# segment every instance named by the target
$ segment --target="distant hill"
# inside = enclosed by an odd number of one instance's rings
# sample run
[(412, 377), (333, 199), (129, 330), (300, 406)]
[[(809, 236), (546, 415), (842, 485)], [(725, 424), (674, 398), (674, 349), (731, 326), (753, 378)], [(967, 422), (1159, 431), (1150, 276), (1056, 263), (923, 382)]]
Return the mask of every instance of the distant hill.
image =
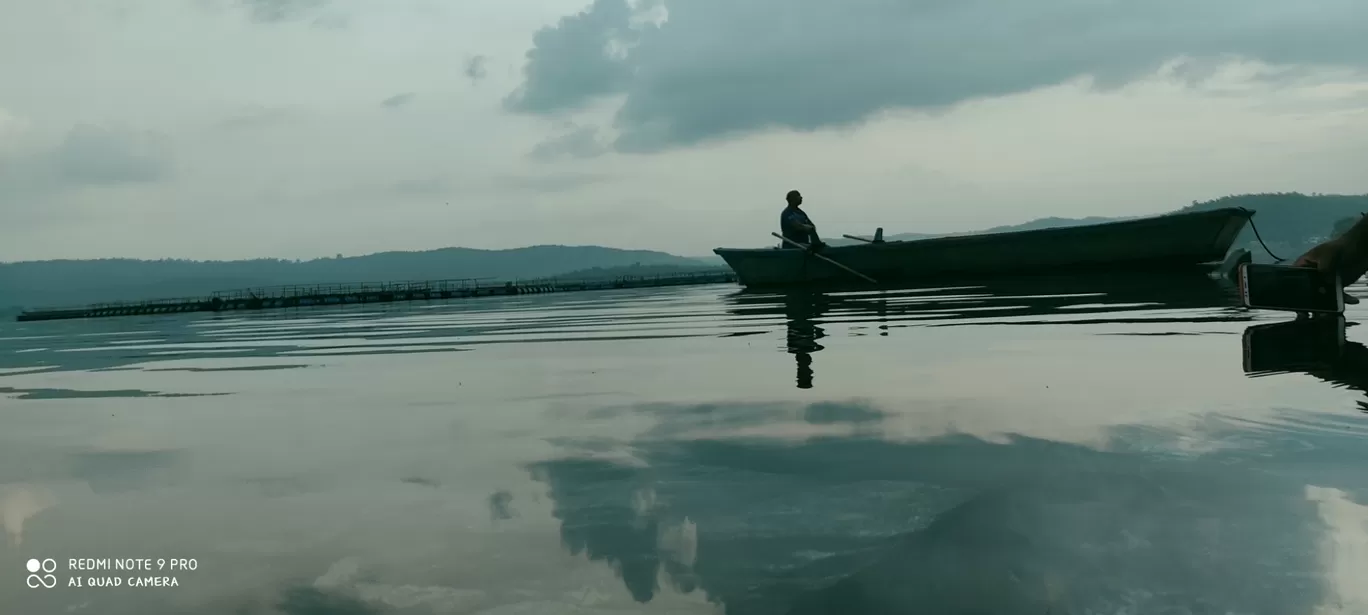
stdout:
[(567, 280), (597, 280), (614, 279), (626, 277), (643, 277), (677, 275), (708, 272), (723, 271), (728, 269), (719, 256), (717, 264), (696, 263), (686, 264), (646, 265), (634, 265), (619, 267), (593, 268), (557, 274), (555, 277)]
[[(239, 261), (142, 260), (120, 259), (40, 261), (0, 264), (0, 311), (23, 307), (55, 306), (153, 298), (200, 297), (215, 291), (264, 286), (474, 278), (615, 277), (704, 270), (724, 265), (717, 256), (687, 258), (656, 251), (624, 250), (594, 246), (537, 246), (504, 250), (453, 248), (415, 252), (387, 252), (363, 256), (294, 261), (267, 259)], [(1253, 219), (1269, 248), (1280, 257), (1293, 258), (1368, 211), (1368, 195), (1335, 195), (1275, 193), (1229, 196), (1205, 202), (1195, 202), (1177, 211), (1206, 210), (1227, 207), (1244, 207), (1257, 212)], [(1047, 217), (972, 233), (1001, 232), (1093, 224), (1124, 219), (1100, 217), (1069, 218)], [(1248, 228), (1235, 245), (1250, 250), (1258, 261), (1271, 260)], [(886, 235), (889, 240), (912, 240), (946, 235), (905, 233)], [(834, 245), (854, 243), (839, 237), (826, 237)]]
[[(1252, 220), (1270, 250), (1285, 259), (1294, 259), (1310, 247), (1332, 236), (1336, 226), (1350, 219), (1355, 220), (1368, 211), (1368, 195), (1309, 195), (1292, 192), (1229, 196), (1203, 202), (1195, 202), (1179, 211), (1201, 211), (1229, 207), (1243, 207), (1256, 212)], [(1261, 262), (1271, 260), (1264, 249), (1258, 242), (1253, 229), (1247, 227), (1235, 245), (1247, 249)]]
[(388, 252), (362, 256), (296, 261), (269, 259), (234, 261), (149, 260), (119, 259), (38, 261), (0, 264), (0, 309), (16, 306), (31, 307), (73, 305), (110, 301), (205, 296), (215, 291), (266, 286), (476, 278), (512, 279), (549, 277), (577, 271), (638, 266), (707, 267), (696, 260), (655, 251), (625, 250), (594, 246), (535, 246), (504, 250), (484, 250), (457, 248), (412, 252)]
[[(939, 234), (911, 233), (885, 234), (885, 241), (907, 241), (943, 237), (1042, 229), (1046, 228), (1067, 227), (1101, 223), (1126, 219), (1126, 218), (1097, 217), (1065, 218), (1054, 217), (1040, 218), (1019, 224), (998, 226), (983, 230), (968, 231)], [(847, 245), (860, 242), (843, 238), (827, 239), (823, 240), (833, 245)]]
[(726, 266), (724, 260), (715, 254), (706, 256), (690, 257), (693, 260), (709, 266)]
[(1117, 221), (1130, 218), (1124, 217), (1106, 217), (1092, 216), (1083, 218), (1068, 218), (1052, 217), (1040, 218), (1019, 224), (994, 227), (980, 232), (985, 233), (994, 233), (1064, 227), (1079, 226)]

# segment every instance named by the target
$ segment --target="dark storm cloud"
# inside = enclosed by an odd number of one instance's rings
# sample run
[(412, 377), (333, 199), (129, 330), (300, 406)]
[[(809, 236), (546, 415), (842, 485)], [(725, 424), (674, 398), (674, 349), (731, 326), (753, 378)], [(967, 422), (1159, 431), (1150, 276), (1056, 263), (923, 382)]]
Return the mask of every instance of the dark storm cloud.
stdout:
[(669, 18), (660, 26), (639, 25), (627, 0), (597, 0), (589, 8), (537, 33), (526, 59), (523, 84), (504, 102), (511, 111), (549, 115), (577, 109), (608, 95), (626, 95), (614, 121), (620, 135), (613, 146), (620, 151), (652, 151), (772, 128), (807, 130), (854, 125), (887, 108), (935, 110), (969, 100), (1018, 93), (1087, 76), (1100, 88), (1119, 86), (1146, 75), (1177, 58), (1244, 57), (1277, 64), (1364, 67), (1368, 61), (1368, 4), (1359, 0), (1313, 0), (1295, 3), (1271, 0), (1045, 0), (1029, 3), (1001, 0), (662, 0)]
[(381, 105), (388, 108), (397, 108), (405, 106), (413, 100), (416, 95), (412, 92), (395, 95), (385, 99), (381, 103)]
[(467, 60), (463, 71), (464, 75), (473, 82), (477, 82), (487, 76), (487, 65), (488, 57), (481, 55), (475, 55)]
[(517, 517), (517, 513), (512, 507), (513, 497), (511, 493), (505, 490), (500, 490), (490, 495), (488, 502), (492, 520), (498, 521), (505, 520), (509, 520)]
[(169, 148), (163, 139), (154, 133), (123, 130), (83, 124), (73, 128), (51, 154), (51, 164), (57, 175), (66, 184), (114, 184), (158, 181), (170, 175), (172, 167)]
[(541, 161), (548, 161), (566, 157), (583, 158), (593, 158), (608, 152), (611, 148), (610, 144), (605, 143), (600, 136), (600, 130), (594, 126), (577, 126), (571, 125), (570, 129), (562, 135), (549, 138), (537, 144), (533, 149), (530, 155), (533, 159)]
[(624, 90), (632, 84), (632, 71), (627, 58), (616, 57), (612, 48), (634, 42), (640, 34), (631, 28), (633, 11), (624, 0), (596, 0), (591, 7), (575, 15), (563, 18), (553, 27), (544, 28), (534, 35), (533, 48), (528, 51), (522, 86), (505, 100), (505, 106), (514, 111), (533, 113), (552, 113), (579, 107), (604, 94)]
[(260, 23), (277, 23), (305, 17), (325, 5), (328, 0), (238, 0), (241, 6), (246, 10), (253, 21)]

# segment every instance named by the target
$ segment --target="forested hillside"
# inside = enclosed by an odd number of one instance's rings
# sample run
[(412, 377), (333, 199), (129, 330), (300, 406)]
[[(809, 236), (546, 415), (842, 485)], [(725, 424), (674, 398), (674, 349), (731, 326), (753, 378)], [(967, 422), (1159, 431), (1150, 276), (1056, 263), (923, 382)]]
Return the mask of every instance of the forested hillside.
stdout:
[(454, 248), (415, 252), (389, 252), (360, 256), (297, 261), (270, 259), (236, 261), (146, 260), (120, 259), (39, 261), (0, 264), (0, 308), (67, 305), (152, 298), (198, 297), (220, 290), (281, 285), (479, 278), (509, 279), (549, 277), (579, 270), (641, 266), (701, 266), (697, 260), (654, 251), (624, 250), (594, 246), (536, 246), (505, 250), (485, 250)]

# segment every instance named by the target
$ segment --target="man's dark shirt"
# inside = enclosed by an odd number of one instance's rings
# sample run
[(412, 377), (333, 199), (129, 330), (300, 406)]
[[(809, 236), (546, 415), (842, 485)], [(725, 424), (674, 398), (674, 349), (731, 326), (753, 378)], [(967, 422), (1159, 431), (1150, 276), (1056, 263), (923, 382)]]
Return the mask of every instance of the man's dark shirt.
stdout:
[[(804, 230), (800, 225), (813, 225), (805, 212), (798, 207), (787, 206), (781, 214), (781, 233), (785, 238), (805, 245), (818, 243), (817, 233)], [(793, 247), (789, 244), (785, 243), (785, 247)]]

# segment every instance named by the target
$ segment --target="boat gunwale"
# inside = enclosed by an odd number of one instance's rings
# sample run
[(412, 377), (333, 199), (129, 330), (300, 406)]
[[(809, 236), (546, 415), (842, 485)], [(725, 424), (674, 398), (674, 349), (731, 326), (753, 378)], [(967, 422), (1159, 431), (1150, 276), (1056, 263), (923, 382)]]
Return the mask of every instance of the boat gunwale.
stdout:
[[(1169, 223), (1172, 218), (1226, 216), (1232, 218), (1243, 216), (1247, 221), (1256, 213), (1244, 208), (1232, 207), (1193, 212), (1173, 212), (1138, 218), (1082, 225), (974, 233), (916, 239), (861, 243), (827, 247), (827, 252), (842, 252), (852, 250), (885, 250), (910, 244), (969, 242), (980, 240), (998, 240), (1006, 236), (1029, 234), (1051, 235), (1084, 232), (1115, 226), (1140, 226), (1159, 223)], [(791, 251), (771, 246), (748, 248), (714, 248), (713, 253), (721, 257), (725, 253), (783, 254)]]

